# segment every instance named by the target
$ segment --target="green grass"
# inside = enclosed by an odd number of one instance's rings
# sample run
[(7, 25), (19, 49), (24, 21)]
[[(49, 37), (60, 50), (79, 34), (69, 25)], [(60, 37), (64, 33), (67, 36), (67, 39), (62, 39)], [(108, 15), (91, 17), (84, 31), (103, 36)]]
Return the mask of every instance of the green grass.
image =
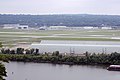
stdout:
[[(111, 38), (113, 37), (117, 37), (119, 38), (120, 36), (120, 30), (75, 30), (77, 31), (73, 30), (51, 30), (47, 31), (46, 29), (46, 31), (32, 30), (22, 30), (6, 29), (0, 29), (0, 42), (4, 42), (3, 43), (11, 45), (16, 43), (23, 42), (31, 43), (36, 42), (40, 42), (42, 40), (70, 40), (85, 41), (120, 41), (119, 39), (113, 39)], [(97, 36), (91, 36), (93, 35), (99, 35)], [(103, 36), (98, 36), (101, 35)]]
[(66, 38), (54, 37), (47, 37), (45, 38), (38, 38), (41, 40), (68, 40), (81, 41), (120, 41), (119, 39), (113, 39), (101, 38)]

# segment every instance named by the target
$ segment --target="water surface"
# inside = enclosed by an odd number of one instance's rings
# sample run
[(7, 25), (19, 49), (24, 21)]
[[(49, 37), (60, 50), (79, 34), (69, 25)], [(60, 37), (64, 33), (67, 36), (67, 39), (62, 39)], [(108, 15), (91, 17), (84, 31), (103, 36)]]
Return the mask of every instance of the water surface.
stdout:
[(62, 41), (58, 40), (60, 41), (50, 40), (44, 40), (39, 44), (32, 44), (31, 47), (34, 48), (39, 48), (41, 53), (47, 52), (60, 51), (60, 53), (68, 53), (75, 52), (77, 54), (81, 54), (87, 51), (91, 53), (109, 53), (116, 52), (120, 52), (120, 42), (110, 41), (64, 41), (60, 40)]
[(8, 76), (6, 80), (120, 80), (120, 72), (114, 71), (107, 71), (105, 66), (104, 68), (99, 66), (84, 66), (86, 65), (82, 66), (83, 65), (78, 66), (76, 65), (72, 66), (66, 65), (58, 65), (43, 63), (31, 63), (15, 62), (11, 62), (9, 63), (4, 63), (8, 73), (7, 74)]

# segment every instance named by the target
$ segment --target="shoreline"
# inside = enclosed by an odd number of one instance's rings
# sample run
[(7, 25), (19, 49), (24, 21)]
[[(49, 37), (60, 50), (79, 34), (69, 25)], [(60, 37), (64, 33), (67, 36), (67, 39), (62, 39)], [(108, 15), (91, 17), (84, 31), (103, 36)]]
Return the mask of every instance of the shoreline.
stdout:
[(3, 62), (8, 64), (13, 62), (17, 63), (21, 63), (28, 64), (26, 63), (31, 63), (35, 64), (33, 63), (38, 64), (44, 64), (57, 65), (62, 65), (71, 66), (69, 67), (74, 66), (95, 66), (100, 67), (107, 70), (107, 67), (111, 66), (107, 64), (71, 64), (67, 63), (69, 64), (63, 63), (57, 63), (45, 62), (29, 62), (17, 61), (10, 61), (8, 62)]
[(46, 54), (0, 54), (0, 60), (2, 60), (6, 62), (12, 61), (19, 62), (26, 62), (41, 63), (45, 63), (58, 64), (73, 65), (114, 65), (112, 64), (118, 65), (120, 64), (119, 59), (120, 58), (115, 58), (120, 56), (120, 54), (119, 53), (103, 54), (91, 54), (85, 53), (85, 56), (76, 56), (68, 55), (70, 56), (66, 55), (62, 55), (57, 53), (53, 53), (52, 55)]

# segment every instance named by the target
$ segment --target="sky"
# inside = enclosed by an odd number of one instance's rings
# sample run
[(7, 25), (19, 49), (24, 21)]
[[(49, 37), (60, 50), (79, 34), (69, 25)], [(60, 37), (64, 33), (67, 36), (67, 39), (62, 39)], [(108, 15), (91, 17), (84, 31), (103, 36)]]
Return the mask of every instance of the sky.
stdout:
[(102, 15), (100, 14), (107, 15), (120, 15), (120, 0), (0, 0), (0, 13), (3, 14), (95, 14)]

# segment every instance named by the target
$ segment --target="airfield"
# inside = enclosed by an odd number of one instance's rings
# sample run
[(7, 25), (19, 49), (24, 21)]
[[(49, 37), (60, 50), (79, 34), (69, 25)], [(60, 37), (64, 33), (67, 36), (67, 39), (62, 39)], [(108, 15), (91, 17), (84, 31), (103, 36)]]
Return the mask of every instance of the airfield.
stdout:
[(1, 41), (3, 45), (6, 46), (12, 47), (19, 44), (25, 44), (40, 43), (42, 39), (43, 40), (64, 40), (79, 41), (114, 41), (112, 42), (116, 41), (120, 41), (120, 30), (104, 30), (100, 29), (94, 30), (85, 30), (87, 29), (81, 30), (27, 30), (11, 29), (0, 29), (0, 43)]

